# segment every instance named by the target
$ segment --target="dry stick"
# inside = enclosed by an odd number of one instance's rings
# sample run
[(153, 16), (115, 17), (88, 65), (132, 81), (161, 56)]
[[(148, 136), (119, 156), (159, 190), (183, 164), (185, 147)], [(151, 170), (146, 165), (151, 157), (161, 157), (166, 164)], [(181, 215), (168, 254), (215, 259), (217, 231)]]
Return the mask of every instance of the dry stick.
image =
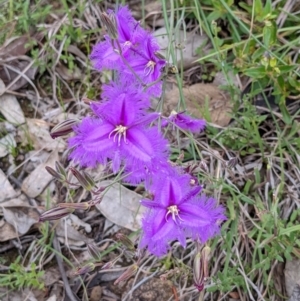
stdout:
[(66, 274), (63, 264), (63, 261), (59, 254), (61, 254), (61, 249), (60, 244), (56, 236), (57, 235), (54, 235), (53, 242), (53, 248), (57, 251), (55, 255), (56, 256), (56, 260), (58, 264), (59, 270), (64, 284), (66, 293), (70, 300), (73, 301), (78, 301), (78, 299), (74, 295), (69, 284)]

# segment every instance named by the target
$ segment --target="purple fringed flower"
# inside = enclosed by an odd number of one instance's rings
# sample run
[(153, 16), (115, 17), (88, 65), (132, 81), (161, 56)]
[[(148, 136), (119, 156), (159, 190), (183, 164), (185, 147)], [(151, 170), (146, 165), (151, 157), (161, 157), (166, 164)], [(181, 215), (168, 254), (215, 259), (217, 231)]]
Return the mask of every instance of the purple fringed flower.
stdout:
[(151, 186), (153, 179), (155, 179), (158, 174), (161, 178), (162, 176), (166, 177), (171, 176), (176, 174), (177, 170), (166, 160), (160, 160), (154, 159), (153, 161), (152, 168), (150, 169), (146, 166), (141, 165), (135, 166), (127, 166), (127, 167), (124, 173), (126, 175), (123, 180), (128, 183), (132, 185), (136, 185), (144, 181), (144, 183), (145, 189), (149, 189)]
[(203, 119), (195, 119), (188, 115), (183, 112), (177, 113), (176, 111), (172, 111), (169, 117), (162, 122), (162, 126), (167, 126), (169, 123), (173, 123), (173, 127), (175, 123), (175, 125), (184, 130), (188, 130), (194, 133), (200, 132), (204, 130), (206, 125), (206, 121)]
[[(139, 47), (132, 48), (131, 52), (134, 53), (128, 57), (127, 60), (133, 71), (140, 77), (144, 84), (151, 84), (157, 82), (150, 86), (147, 90), (147, 92), (156, 96), (161, 96), (161, 89), (162, 85), (161, 81), (158, 81), (162, 73), (161, 70), (166, 64), (166, 60), (161, 59), (161, 58), (155, 54), (160, 50), (160, 48), (151, 34), (148, 33), (144, 38), (143, 43), (139, 45)], [(126, 72), (131, 75), (131, 70), (127, 67)]]
[(135, 102), (138, 107), (146, 109), (150, 108), (150, 101), (149, 94), (143, 91), (142, 87), (135, 81), (130, 80), (129, 78), (121, 74), (117, 82), (111, 82), (108, 84), (102, 86), (102, 99), (107, 101), (111, 101), (117, 99), (118, 99), (124, 95), (128, 98), (133, 102)]
[(108, 158), (112, 160), (112, 169), (115, 174), (120, 168), (122, 163), (126, 166), (144, 165), (151, 170), (154, 160), (167, 160), (167, 142), (162, 136), (157, 128), (149, 128), (150, 123), (158, 117), (158, 113), (144, 115), (144, 113), (135, 101), (130, 99), (130, 95), (124, 94), (117, 99), (101, 104), (96, 104), (90, 105), (97, 117), (88, 117), (84, 119), (80, 125), (75, 128), (75, 136), (69, 140), (69, 147), (73, 149), (70, 157), (82, 166), (89, 166), (93, 167), (98, 163), (103, 164), (107, 163)]
[[(166, 64), (166, 60), (161, 59), (158, 55), (157, 57), (156, 53), (161, 49), (155, 41), (151, 34), (147, 34), (144, 38), (144, 40), (140, 47), (133, 49), (134, 55), (132, 55), (128, 58), (128, 62), (132, 68), (142, 79), (146, 83), (151, 83), (155, 81), (159, 78), (161, 74), (161, 70)], [(129, 70), (126, 71), (130, 72)]]
[[(115, 15), (117, 26), (118, 37), (117, 41), (113, 41), (108, 35), (105, 35), (105, 41), (99, 43), (94, 46), (90, 57), (94, 64), (95, 68), (101, 71), (103, 68), (112, 69), (119, 69), (121, 70), (125, 67), (119, 53), (121, 49), (123, 58), (127, 58), (130, 53), (129, 50), (133, 47), (140, 43), (144, 38), (147, 33), (132, 16), (130, 11), (127, 6), (119, 7)], [(109, 13), (114, 14), (111, 10)]]
[(197, 196), (201, 190), (200, 186), (190, 188), (189, 184), (190, 176), (175, 176), (173, 177), (161, 177), (152, 185), (152, 192), (154, 195), (154, 200), (142, 200), (141, 203), (150, 209), (146, 214), (142, 222), (143, 236), (141, 242), (140, 247), (147, 247), (150, 252), (157, 256), (163, 256), (168, 250), (170, 241), (178, 240), (184, 248), (186, 245), (186, 238), (189, 237), (196, 240), (200, 240), (203, 243), (212, 237), (219, 233), (220, 223), (226, 219), (223, 207), (217, 205), (216, 201), (212, 198), (207, 198), (205, 195)]

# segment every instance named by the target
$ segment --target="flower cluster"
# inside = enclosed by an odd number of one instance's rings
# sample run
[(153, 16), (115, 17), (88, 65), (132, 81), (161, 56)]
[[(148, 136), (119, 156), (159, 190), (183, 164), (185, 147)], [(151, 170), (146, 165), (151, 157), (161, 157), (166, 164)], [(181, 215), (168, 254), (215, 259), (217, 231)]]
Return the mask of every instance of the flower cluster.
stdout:
[(225, 220), (224, 209), (217, 205), (216, 200), (207, 197), (201, 193), (201, 186), (195, 184), (195, 180), (178, 167), (174, 167), (168, 160), (169, 156), (169, 147), (168, 142), (164, 137), (159, 124), (163, 127), (169, 124), (174, 127), (193, 132), (198, 132), (204, 129), (206, 121), (194, 119), (183, 112), (179, 113), (174, 112), (160, 123), (158, 121), (162, 116), (157, 113), (150, 113), (150, 98), (160, 96), (162, 92), (162, 68), (166, 65), (166, 61), (157, 53), (160, 49), (153, 36), (141, 27), (139, 23), (132, 17), (128, 8), (120, 6), (116, 12), (103, 13), (101, 20), (106, 27), (108, 32), (105, 40), (94, 46), (91, 56), (95, 68), (99, 70), (109, 69), (114, 71), (114, 81), (102, 87), (103, 92), (101, 101), (91, 103), (92, 114), (74, 126), (75, 135), (69, 139), (69, 145), (71, 152), (70, 158), (83, 167), (94, 167), (98, 164), (108, 164), (115, 174), (123, 170), (126, 182), (134, 186), (143, 182), (153, 198), (141, 200), (141, 204), (149, 208), (142, 222), (143, 236), (139, 247), (147, 247), (150, 252), (158, 256), (164, 255), (168, 251), (170, 242), (177, 240), (185, 247), (187, 237), (204, 242), (218, 233), (220, 223)]

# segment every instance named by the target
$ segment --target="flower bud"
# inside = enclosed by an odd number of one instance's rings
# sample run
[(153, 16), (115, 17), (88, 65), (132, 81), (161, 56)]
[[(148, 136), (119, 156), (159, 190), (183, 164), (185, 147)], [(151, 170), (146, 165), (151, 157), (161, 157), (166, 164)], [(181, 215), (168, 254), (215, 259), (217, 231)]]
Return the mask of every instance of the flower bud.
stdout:
[(74, 209), (70, 208), (66, 208), (56, 207), (42, 213), (39, 218), (39, 222), (55, 220), (62, 218), (69, 215), (69, 214), (74, 212)]
[(68, 208), (76, 210), (87, 210), (91, 207), (90, 206), (88, 202), (83, 202), (81, 203), (60, 203), (59, 202), (58, 207), (63, 208)]
[(114, 286), (115, 285), (123, 281), (126, 281), (127, 280), (135, 274), (138, 269), (138, 265), (136, 264), (131, 265), (122, 275), (121, 273), (121, 276), (114, 282)]
[(96, 265), (94, 263), (90, 262), (88, 263), (87, 263), (81, 267), (77, 268), (74, 272), (74, 275), (81, 275), (91, 272), (95, 269)]
[(57, 161), (56, 160), (55, 165), (56, 171), (60, 174), (66, 178), (67, 178), (67, 174), (65, 168)]
[(206, 246), (201, 250), (202, 251), (197, 253), (194, 259), (193, 271), (194, 283), (194, 284), (198, 290), (199, 291), (203, 291), (205, 282), (208, 277), (208, 264), (210, 251), (210, 247)]
[(96, 261), (100, 261), (102, 258), (101, 253), (99, 249), (95, 244), (90, 243), (88, 244), (87, 245), (87, 249), (91, 257), (93, 257)]
[(111, 269), (113, 266), (114, 265), (114, 261), (110, 261), (106, 263), (100, 268), (103, 270)]
[(91, 186), (90, 190), (91, 189), (95, 187), (95, 183), (91, 176), (87, 173), (88, 172), (83, 171), (83, 174), (85, 178), (89, 185), (90, 188)]
[(63, 136), (73, 131), (73, 127), (80, 121), (73, 119), (68, 119), (66, 120), (61, 122), (52, 128), (51, 133), (50, 131), (50, 136), (54, 139), (58, 137)]
[(62, 175), (57, 172), (52, 168), (48, 166), (45, 167), (45, 168), (49, 174), (50, 174), (56, 179), (60, 181), (64, 181), (65, 179)]
[(115, 15), (112, 13), (108, 15), (109, 14), (105, 13), (106, 12), (100, 14), (100, 19), (103, 25), (105, 26), (108, 33), (108, 34), (112, 40), (114, 40), (118, 38), (118, 34), (116, 20)]
[(83, 187), (88, 191), (91, 191), (95, 185), (94, 181), (92, 179), (88, 174), (84, 172), (81, 174), (76, 168), (72, 167), (70, 167), (70, 170), (72, 173)]
[(117, 233), (116, 236), (117, 239), (129, 250), (135, 251), (135, 247), (132, 241), (125, 235), (121, 233)]

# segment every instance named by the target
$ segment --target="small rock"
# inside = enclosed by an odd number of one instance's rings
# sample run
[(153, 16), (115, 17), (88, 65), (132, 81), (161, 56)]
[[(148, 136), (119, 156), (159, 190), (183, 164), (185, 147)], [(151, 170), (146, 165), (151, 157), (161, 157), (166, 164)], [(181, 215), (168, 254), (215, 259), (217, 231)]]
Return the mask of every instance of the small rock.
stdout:
[(22, 184), (22, 191), (27, 194), (30, 198), (34, 198), (41, 194), (53, 178), (52, 175), (49, 174), (45, 168), (47, 166), (51, 166), (49, 167), (55, 168), (55, 161), (59, 161), (58, 155), (56, 151), (54, 151), (50, 156), (48, 159), (46, 163), (43, 163), (37, 166), (32, 173), (27, 176), (24, 180)]
[(102, 287), (98, 285), (98, 286), (93, 287), (91, 292), (90, 295), (90, 301), (97, 301), (101, 300), (102, 294)]
[(1, 190), (0, 197), (0, 203), (8, 199), (9, 199), (13, 198), (17, 196), (17, 194), (12, 186), (1, 169), (0, 170), (0, 192)]
[(214, 78), (213, 83), (214, 85), (219, 86), (226, 86), (231, 83), (226, 79), (229, 78), (233, 84), (234, 86), (239, 87), (239, 81), (237, 80), (237, 76), (232, 73), (234, 72), (230, 71), (228, 72), (226, 77), (224, 73), (224, 72), (219, 71), (221, 72), (217, 72)]
[[(207, 108), (208, 109), (212, 123), (216, 124), (220, 126), (227, 126), (231, 118), (230, 114), (231, 112), (232, 105), (230, 101), (230, 97), (224, 93), (215, 85), (211, 84), (198, 83), (191, 86), (183, 88), (183, 94), (186, 106), (186, 111), (190, 114), (197, 118), (202, 118)], [(170, 91), (166, 93), (164, 101), (164, 106), (163, 111), (165, 115), (169, 116), (172, 110), (176, 110), (180, 97), (179, 91), (177, 86)]]
[(52, 295), (51, 297), (46, 300), (47, 301), (56, 301), (57, 299), (56, 295)]
[[(132, 293), (132, 297), (129, 299), (132, 301), (137, 301), (141, 300), (150, 301), (157, 301), (174, 300), (170, 298), (173, 296), (172, 286), (172, 282), (168, 280), (164, 281), (158, 278), (151, 278), (151, 279), (140, 286), (135, 290)], [(126, 286), (126, 292), (123, 294), (122, 299), (124, 298), (131, 289), (134, 281), (132, 278), (131, 280), (129, 280)]]
[(15, 149), (16, 145), (16, 142), (13, 134), (9, 134), (0, 139), (0, 158), (5, 157), (8, 153), (12, 153), (14, 147)]
[[(181, 65), (181, 57), (183, 61), (183, 68), (186, 69), (190, 67), (195, 64), (195, 60), (196, 60), (202, 56), (197, 53), (197, 49), (205, 45), (208, 40), (207, 36), (188, 32), (184, 33), (184, 30), (178, 30), (173, 34), (172, 41), (176, 40), (174, 45), (177, 64), (179, 68)], [(155, 36), (158, 43), (162, 50), (160, 52), (164, 55), (166, 55), (169, 44), (169, 37), (166, 28), (162, 27), (154, 32), (154, 36)], [(170, 57), (169, 63), (173, 64), (172, 57)], [(208, 52), (206, 49), (204, 53)]]
[(14, 95), (8, 94), (4, 94), (0, 96), (0, 111), (3, 115), (7, 121), (13, 124), (24, 124), (25, 122), (25, 117), (22, 110), (20, 105), (17, 99)]
[(286, 262), (285, 271), (284, 270), (285, 277), (285, 281), (287, 293), (289, 297), (292, 296), (294, 288), (298, 285), (300, 285), (300, 260), (298, 259), (294, 259), (290, 261), (288, 261)]

